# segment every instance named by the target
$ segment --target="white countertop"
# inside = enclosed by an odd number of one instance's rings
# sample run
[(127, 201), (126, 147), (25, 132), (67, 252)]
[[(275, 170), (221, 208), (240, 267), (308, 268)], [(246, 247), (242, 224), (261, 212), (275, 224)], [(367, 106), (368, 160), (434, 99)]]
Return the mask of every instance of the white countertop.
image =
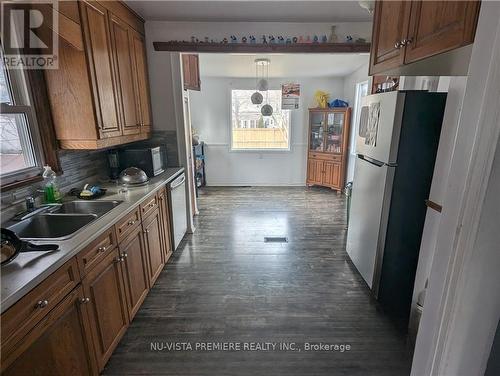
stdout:
[(153, 178), (144, 186), (133, 188), (128, 188), (127, 192), (118, 192), (122, 187), (118, 185), (103, 185), (108, 189), (106, 195), (100, 200), (119, 200), (123, 202), (84, 228), (71, 238), (63, 241), (48, 241), (32, 242), (38, 244), (50, 243), (59, 245), (59, 250), (51, 253), (39, 252), (20, 253), (11, 263), (1, 267), (0, 273), (1, 289), (1, 302), (0, 309), (2, 313), (14, 304), (62, 265), (73, 257), (91, 242), (104, 232), (119, 219), (131, 212), (137, 204), (160, 189), (185, 170), (181, 167), (176, 168), (167, 168), (165, 172)]

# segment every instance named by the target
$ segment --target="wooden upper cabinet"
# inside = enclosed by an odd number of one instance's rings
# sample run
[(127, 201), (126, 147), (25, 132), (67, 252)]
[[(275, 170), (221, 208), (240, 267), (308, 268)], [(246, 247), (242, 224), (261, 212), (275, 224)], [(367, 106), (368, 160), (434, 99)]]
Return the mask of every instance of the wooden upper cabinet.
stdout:
[(134, 79), (135, 71), (134, 65), (135, 61), (131, 47), (129, 26), (114, 15), (110, 16), (110, 24), (116, 68), (116, 76), (119, 83), (120, 104), (122, 128), (123, 134), (135, 134), (140, 132), (139, 107), (136, 102), (137, 97)]
[(95, 2), (80, 2), (81, 15), (85, 41), (87, 46), (86, 50), (88, 59), (91, 63), (90, 75), (94, 93), (95, 108), (101, 137), (113, 137), (121, 135), (118, 110), (118, 88), (115, 82), (112, 49), (109, 30), (107, 9)]
[(139, 111), (140, 115), (141, 132), (149, 132), (152, 122), (150, 103), (150, 98), (148, 80), (148, 76), (147, 65), (145, 57), (146, 55), (145, 44), (143, 36), (136, 32), (131, 32), (131, 44), (135, 61), (136, 79), (136, 84), (138, 96)]
[(473, 43), (474, 39), (480, 2), (474, 1), (413, 1), (411, 10), (409, 34), (405, 57), (405, 63), (410, 63), (417, 60), (463, 46), (468, 44)]
[(375, 73), (399, 66), (404, 63), (404, 49), (401, 48), (401, 41), (407, 38), (411, 1), (377, 1), (374, 14), (371, 53), (370, 57), (371, 63), (370, 73)]
[(182, 54), (183, 78), (184, 90), (194, 90), (199, 91), (201, 90), (201, 86), (199, 70), (199, 59), (198, 55), (194, 54)]
[(75, 48), (76, 43), (69, 43), (61, 36), (58, 57), (59, 69), (44, 71), (56, 135), (61, 149), (100, 149), (149, 138), (152, 122), (150, 112), (150, 102), (144, 43), (144, 22), (125, 5), (119, 1), (78, 1), (78, 5), (70, 1), (61, 10), (67, 26), (66, 38), (78, 35), (77, 31), (81, 31), (82, 41), (81, 48)]
[(377, 74), (457, 48), (473, 43), (476, 29), (480, 5), (480, 1), (377, 1), (374, 13), (370, 62), (370, 75)]

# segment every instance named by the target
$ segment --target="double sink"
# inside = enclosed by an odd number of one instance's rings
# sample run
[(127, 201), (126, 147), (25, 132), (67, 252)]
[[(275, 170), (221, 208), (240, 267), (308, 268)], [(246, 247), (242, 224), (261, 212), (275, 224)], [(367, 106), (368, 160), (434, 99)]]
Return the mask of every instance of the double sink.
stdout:
[(119, 205), (122, 201), (112, 200), (114, 201), (84, 201), (82, 200), (44, 206), (28, 217), (8, 227), (8, 228), (16, 233), (20, 238), (30, 240), (65, 240), (70, 238), (86, 226)]

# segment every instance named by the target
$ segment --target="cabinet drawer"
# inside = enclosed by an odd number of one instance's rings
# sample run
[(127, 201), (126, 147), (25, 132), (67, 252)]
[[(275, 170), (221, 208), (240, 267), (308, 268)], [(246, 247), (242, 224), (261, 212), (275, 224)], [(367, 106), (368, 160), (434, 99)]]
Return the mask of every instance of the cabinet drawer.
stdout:
[(136, 207), (132, 212), (119, 221), (115, 225), (118, 242), (122, 241), (134, 228), (140, 225), (140, 208)]
[(27, 334), (80, 282), (80, 278), (76, 258), (73, 258), (66, 263), (5, 312), (1, 317), (1, 356), (5, 360), (17, 346), (17, 343)]
[(117, 241), (114, 227), (111, 227), (105, 234), (101, 235), (98, 239), (94, 240), (91, 244), (79, 253), (77, 257), (79, 268), (82, 277), (86, 274), (102, 261), (108, 253), (116, 247)]
[(142, 203), (140, 204), (141, 212), (142, 220), (155, 211), (158, 207), (158, 197), (156, 193), (154, 196), (146, 200)]
[(336, 162), (341, 162), (342, 160), (342, 156), (340, 155), (328, 153), (310, 152), (309, 153), (309, 158), (314, 159), (324, 160)]

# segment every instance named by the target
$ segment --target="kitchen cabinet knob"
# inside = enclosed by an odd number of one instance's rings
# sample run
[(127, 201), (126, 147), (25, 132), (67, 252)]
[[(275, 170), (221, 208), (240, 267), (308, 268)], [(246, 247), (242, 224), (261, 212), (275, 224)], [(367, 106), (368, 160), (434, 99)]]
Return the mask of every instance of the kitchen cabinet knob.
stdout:
[(395, 49), (399, 49), (403, 46), (402, 41), (397, 41), (394, 46)]
[(147, 234), (151, 231), (147, 229), (143, 231), (146, 235)]
[(401, 41), (401, 45), (404, 46), (408, 45), (408, 44), (412, 43), (413, 39), (411, 38), (407, 39), (403, 39), (405, 40)]
[(107, 249), (104, 245), (103, 247), (99, 247), (98, 250), (99, 251), (101, 252), (105, 252)]
[(119, 257), (115, 259), (116, 264), (117, 263), (125, 261), (124, 260), (124, 258), (123, 257)]
[(39, 301), (38, 301), (35, 308), (45, 308), (48, 304), (49, 303), (48, 300), (41, 300)]
[(122, 258), (124, 259), (128, 257), (128, 254), (126, 253), (122, 253), (121, 255), (121, 259)]
[(154, 203), (152, 203), (150, 204), (149, 205), (150, 208), (154, 207)]
[(134, 220), (130, 220), (128, 223), (128, 225), (132, 225), (136, 223), (136, 221)]
[(90, 298), (86, 297), (82, 298), (81, 297), (80, 302), (81, 304), (85, 304), (90, 302)]

